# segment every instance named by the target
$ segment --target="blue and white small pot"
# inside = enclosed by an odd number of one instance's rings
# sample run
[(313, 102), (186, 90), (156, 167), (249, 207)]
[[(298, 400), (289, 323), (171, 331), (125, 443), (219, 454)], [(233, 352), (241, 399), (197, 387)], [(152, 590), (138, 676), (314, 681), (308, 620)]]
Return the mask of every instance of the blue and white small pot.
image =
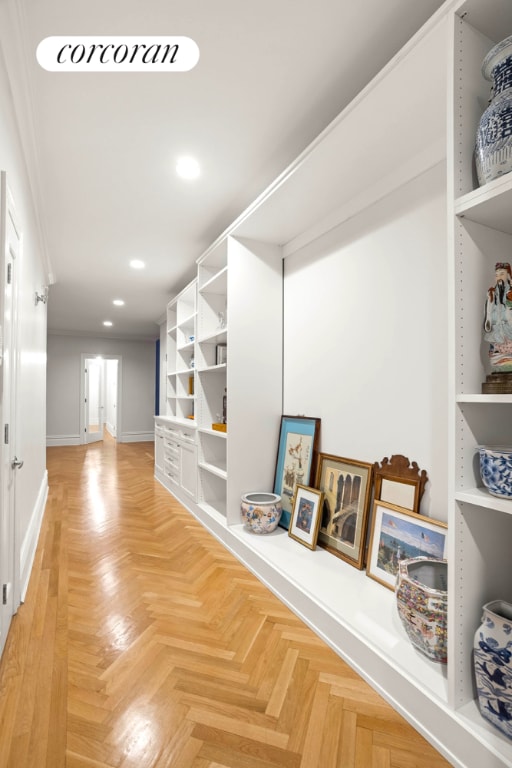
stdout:
[(242, 495), (241, 500), (241, 509), (243, 522), (245, 526), (253, 532), (259, 534), (265, 534), (270, 533), (276, 529), (279, 523), (282, 513), (281, 496), (268, 492), (253, 492)]
[(494, 496), (508, 499), (512, 499), (512, 448), (505, 447), (479, 446), (480, 462), (480, 472), (482, 481), (488, 492)]

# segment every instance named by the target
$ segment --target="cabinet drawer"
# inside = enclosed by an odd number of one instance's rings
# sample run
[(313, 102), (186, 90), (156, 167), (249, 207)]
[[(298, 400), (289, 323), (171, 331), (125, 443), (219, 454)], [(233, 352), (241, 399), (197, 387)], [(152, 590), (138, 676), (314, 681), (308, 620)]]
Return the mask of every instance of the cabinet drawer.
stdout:
[(170, 439), (166, 437), (164, 440), (164, 450), (167, 452), (177, 454), (179, 449), (179, 445), (178, 441), (174, 439)]
[(165, 459), (164, 464), (164, 472), (166, 476), (172, 478), (175, 482), (179, 482), (180, 471), (178, 464), (167, 459)]
[(179, 437), (181, 441), (192, 444), (195, 444), (196, 440), (196, 430), (192, 429), (187, 429), (186, 427), (182, 427), (180, 431)]

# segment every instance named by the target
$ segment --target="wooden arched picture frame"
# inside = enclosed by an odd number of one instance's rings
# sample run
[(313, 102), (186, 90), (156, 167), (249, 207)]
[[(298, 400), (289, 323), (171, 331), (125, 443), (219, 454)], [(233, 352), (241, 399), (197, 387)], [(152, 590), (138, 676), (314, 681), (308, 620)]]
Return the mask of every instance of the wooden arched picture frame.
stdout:
[(420, 504), (428, 478), (426, 470), (420, 470), (417, 463), (402, 455), (392, 455), (390, 459), (386, 457), (380, 462), (374, 462), (374, 498), (400, 507), (418, 513), (420, 508)]

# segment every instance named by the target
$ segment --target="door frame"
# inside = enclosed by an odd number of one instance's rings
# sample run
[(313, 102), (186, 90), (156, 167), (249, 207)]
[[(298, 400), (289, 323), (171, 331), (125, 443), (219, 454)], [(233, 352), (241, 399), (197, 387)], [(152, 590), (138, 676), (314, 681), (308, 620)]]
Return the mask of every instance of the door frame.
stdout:
[[(16, 508), (16, 476), (18, 471), (13, 462), (17, 460), (18, 420), (19, 400), (17, 396), (17, 383), (19, 371), (19, 327), (18, 316), (19, 288), (18, 275), (22, 252), (22, 234), (13, 199), (8, 185), (6, 172), (2, 170), (0, 181), (1, 229), (0, 240), (5, 250), (1, 255), (2, 268), (0, 280), (0, 336), (1, 340), (0, 359), (1, 388), (0, 393), (0, 415), (2, 446), (2, 460), (0, 466), (0, 533), (3, 529), (7, 535), (5, 547), (0, 542), (0, 555), (8, 562), (0, 569), (0, 597), (2, 614), (0, 618), (0, 655), (3, 649), (12, 619), (21, 603), (21, 584), (20, 561), (21, 545), (20, 524)], [(7, 266), (11, 262), (13, 266), (10, 271), (11, 281), (10, 306), (6, 306)], [(16, 253), (10, 248), (9, 219), (16, 238)], [(6, 312), (10, 312), (9, 338), (5, 338)], [(6, 369), (5, 342), (8, 344), (8, 365)], [(5, 405), (7, 399), (7, 411)]]
[(122, 434), (122, 410), (121, 403), (122, 381), (122, 355), (106, 354), (102, 352), (95, 352), (93, 353), (81, 353), (80, 386), (80, 444), (87, 444), (86, 423), (87, 416), (85, 398), (86, 387), (85, 376), (85, 365), (87, 359), (100, 357), (104, 360), (114, 359), (118, 361), (117, 378), (117, 395), (116, 418), (116, 440), (120, 442), (120, 437)]
[[(84, 430), (84, 434), (87, 444), (103, 440), (105, 400), (105, 371), (104, 358), (97, 356), (86, 358), (84, 366), (84, 392), (85, 420), (86, 430)], [(93, 433), (91, 430), (91, 403), (92, 399), (91, 390), (91, 373), (94, 366), (99, 371), (99, 379), (98, 383), (99, 393), (98, 414), (98, 431)]]

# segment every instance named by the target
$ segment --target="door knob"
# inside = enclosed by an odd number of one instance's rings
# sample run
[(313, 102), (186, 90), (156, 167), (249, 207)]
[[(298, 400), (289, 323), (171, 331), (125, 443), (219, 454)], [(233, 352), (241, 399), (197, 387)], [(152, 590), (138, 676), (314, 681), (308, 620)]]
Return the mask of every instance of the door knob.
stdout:
[(22, 460), (20, 460), (15, 456), (13, 460), (11, 465), (13, 469), (20, 469), (23, 467), (24, 461)]

